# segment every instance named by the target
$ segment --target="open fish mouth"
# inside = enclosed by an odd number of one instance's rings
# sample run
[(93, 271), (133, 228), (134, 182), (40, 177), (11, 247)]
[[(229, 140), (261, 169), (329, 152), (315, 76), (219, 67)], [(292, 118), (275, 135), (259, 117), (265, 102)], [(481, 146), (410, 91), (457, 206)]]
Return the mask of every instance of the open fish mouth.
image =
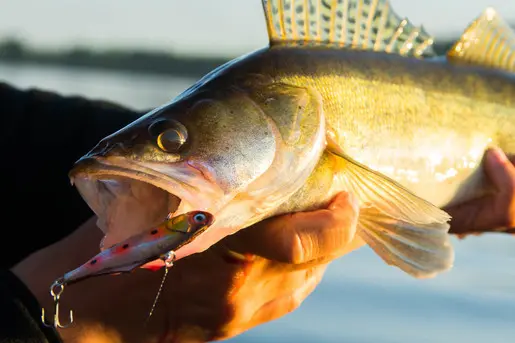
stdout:
[(76, 186), (83, 199), (98, 217), (97, 225), (104, 232), (105, 236), (100, 245), (101, 249), (107, 248), (129, 237), (147, 230), (163, 222), (167, 216), (171, 215), (175, 216), (193, 210), (215, 211), (216, 204), (210, 199), (217, 199), (209, 196), (213, 192), (218, 193), (216, 187), (199, 173), (184, 165), (179, 165), (174, 168), (168, 168), (166, 174), (148, 165), (132, 162), (122, 158), (94, 158), (81, 159), (74, 167), (70, 173), (71, 182)]

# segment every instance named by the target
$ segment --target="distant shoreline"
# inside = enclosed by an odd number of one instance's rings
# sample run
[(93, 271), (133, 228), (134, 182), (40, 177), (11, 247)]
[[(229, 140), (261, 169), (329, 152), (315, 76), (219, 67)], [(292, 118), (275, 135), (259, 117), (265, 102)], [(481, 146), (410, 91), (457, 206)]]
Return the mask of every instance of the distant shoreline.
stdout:
[[(222, 58), (218, 57), (180, 56), (165, 52), (159, 51), (128, 50), (110, 50), (98, 51), (85, 47), (74, 47), (69, 49), (56, 51), (47, 51), (32, 49), (16, 39), (8, 38), (0, 42), (0, 61), (20, 63), (27, 63), (53, 66), (84, 67), (107, 70), (126, 71), (197, 78), (202, 76), (217, 67), (232, 59), (232, 57)], [(438, 55), (442, 55), (450, 48), (454, 41), (448, 40), (433, 44), (433, 48)]]
[(211, 70), (228, 61), (232, 57), (222, 58), (218, 57), (214, 58), (197, 56), (179, 56), (169, 53), (160, 51), (130, 50), (106, 50), (100, 51), (87, 47), (74, 47), (63, 50), (48, 50), (34, 49), (15, 39), (9, 38), (0, 41), (0, 61), (19, 63), (25, 63), (56, 66), (85, 67), (108, 70), (140, 72), (155, 74), (164, 74), (187, 77), (201, 77)]

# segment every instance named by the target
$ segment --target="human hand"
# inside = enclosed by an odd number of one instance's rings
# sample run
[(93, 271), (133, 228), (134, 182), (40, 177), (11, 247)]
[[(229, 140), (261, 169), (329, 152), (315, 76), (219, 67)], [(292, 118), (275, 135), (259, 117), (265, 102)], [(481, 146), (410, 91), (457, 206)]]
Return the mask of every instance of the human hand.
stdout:
[[(360, 246), (361, 239), (354, 240), (359, 208), (356, 200), (350, 194), (342, 193), (336, 197), (327, 209), (310, 212), (302, 212), (280, 216), (266, 220), (226, 238), (204, 254), (197, 254), (185, 260), (182, 264), (178, 261), (175, 272), (169, 276), (185, 282), (180, 287), (175, 289), (176, 294), (172, 295), (175, 306), (188, 312), (187, 316), (177, 313), (175, 320), (176, 330), (171, 330), (171, 337), (180, 337), (179, 341), (190, 334), (201, 333), (202, 341), (227, 339), (263, 323), (276, 319), (296, 309), (320, 282), (329, 262)], [(192, 271), (204, 273), (202, 280), (197, 276), (191, 275)], [(219, 280), (206, 290), (208, 280)], [(196, 298), (197, 308), (191, 307), (191, 300)]]
[(450, 233), (463, 237), (469, 234), (479, 234), (487, 232), (496, 232), (515, 233), (515, 168), (513, 164), (514, 158), (512, 162), (500, 149), (495, 148), (487, 151), (485, 161), (485, 171), (493, 185), (497, 188), (498, 192), (494, 194), (467, 202), (456, 206), (452, 206), (445, 209), (452, 217), (450, 231)]
[[(192, 255), (180, 260), (171, 268), (154, 313), (145, 328), (144, 324), (162, 278), (162, 272), (137, 271), (129, 275), (111, 276), (90, 279), (66, 288), (61, 300), (61, 315), (67, 315), (67, 308), (73, 308), (76, 319), (75, 325), (59, 331), (65, 342), (151, 342), (160, 341), (183, 342), (203, 342), (230, 338), (258, 325), (278, 318), (296, 309), (320, 282), (329, 262), (365, 244), (355, 233), (358, 211), (357, 201), (345, 192), (335, 197), (327, 209), (283, 215), (266, 220), (226, 238), (203, 253)], [(98, 251), (100, 231), (90, 223), (65, 240), (32, 256), (14, 270), (37, 296), (41, 304), (50, 310), (53, 302), (47, 290), (52, 281), (66, 271), (72, 269)]]

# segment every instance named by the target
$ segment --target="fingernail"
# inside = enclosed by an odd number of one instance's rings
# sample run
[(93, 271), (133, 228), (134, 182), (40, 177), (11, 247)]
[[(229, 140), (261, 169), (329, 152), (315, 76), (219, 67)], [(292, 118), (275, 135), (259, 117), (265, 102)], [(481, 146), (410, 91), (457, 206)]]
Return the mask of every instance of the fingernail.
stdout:
[(492, 158), (493, 158), (498, 162), (502, 163), (508, 161), (508, 159), (504, 152), (500, 149), (496, 147), (494, 147), (490, 149), (490, 150)]

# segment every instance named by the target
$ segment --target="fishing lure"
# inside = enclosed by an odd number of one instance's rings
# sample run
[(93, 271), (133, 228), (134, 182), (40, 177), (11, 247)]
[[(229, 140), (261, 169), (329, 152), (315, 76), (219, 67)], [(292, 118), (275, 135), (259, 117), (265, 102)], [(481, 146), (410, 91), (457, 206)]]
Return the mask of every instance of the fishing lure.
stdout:
[(192, 241), (212, 224), (214, 219), (210, 213), (201, 211), (193, 211), (169, 218), (161, 224), (149, 231), (128, 238), (99, 253), (82, 265), (75, 269), (66, 273), (55, 281), (49, 289), (54, 301), (54, 320), (52, 324), (48, 324), (45, 319), (45, 312), (43, 308), (41, 319), (44, 325), (63, 328), (67, 327), (73, 323), (73, 314), (70, 310), (70, 322), (65, 325), (61, 324), (59, 317), (59, 302), (65, 286), (96, 276), (128, 273), (154, 260), (161, 259), (165, 265), (165, 274), (148, 318), (150, 318), (160, 293), (169, 268), (173, 265), (176, 250)]

